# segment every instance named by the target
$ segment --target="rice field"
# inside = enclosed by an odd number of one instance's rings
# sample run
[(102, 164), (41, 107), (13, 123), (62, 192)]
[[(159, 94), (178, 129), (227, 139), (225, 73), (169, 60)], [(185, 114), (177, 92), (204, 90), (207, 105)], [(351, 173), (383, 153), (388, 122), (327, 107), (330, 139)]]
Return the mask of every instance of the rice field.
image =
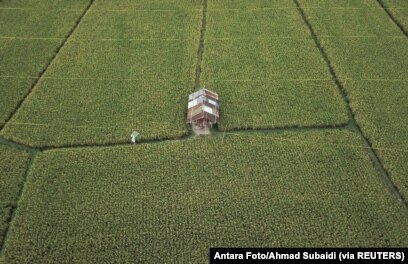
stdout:
[[(0, 0), (0, 223), (0, 263), (207, 263), (210, 247), (408, 247), (408, 120), (408, 60), (408, 3), (400, 0), (278, 0), (159, 0), (143, 1), (121, 0)], [(203, 86), (219, 94), (221, 119), (209, 136), (196, 136), (185, 122), (188, 94)], [(139, 132), (138, 144), (130, 145), (130, 133)]]
[(295, 7), (295, 3), (280, 1), (278, 5), (266, 6), (262, 5), (257, 9), (253, 9), (249, 1), (247, 8), (237, 9), (221, 8), (218, 2), (209, 1), (206, 32), (205, 53), (203, 59), (201, 84), (210, 88), (215, 87), (223, 100), (223, 121), (220, 126), (220, 130), (233, 130), (245, 128), (250, 128), (254, 129), (299, 126), (334, 126), (347, 123), (347, 113), (341, 97), (331, 77), (328, 69), (307, 28)]
[[(331, 35), (339, 35), (342, 41), (332, 37), (320, 36), (323, 47), (327, 52), (335, 71), (342, 82), (344, 88), (349, 95), (351, 107), (354, 111), (356, 120), (378, 154), (384, 161), (384, 165), (391, 177), (405, 197), (408, 197), (408, 168), (406, 164), (408, 156), (407, 152), (408, 140), (407, 132), (408, 124), (404, 119), (408, 112), (405, 106), (408, 105), (408, 100), (406, 94), (408, 70), (408, 64), (406, 59), (408, 55), (407, 40), (403, 32), (396, 26), (392, 22), (384, 11), (378, 8), (378, 3), (371, 3), (361, 4), (361, 9), (354, 9), (360, 13), (361, 20), (365, 19), (368, 24), (373, 26), (362, 28), (355, 28), (350, 32), (343, 32), (345, 27), (349, 29), (354, 25), (364, 25), (349, 19), (345, 19), (351, 24), (328, 31), (327, 23), (323, 23), (325, 19), (317, 19), (317, 9), (305, 10), (306, 15), (320, 21), (315, 24), (311, 18), (312, 26), (316, 28), (316, 32), (326, 32)], [(321, 16), (327, 15), (334, 19), (333, 12), (320, 11)], [(368, 7), (370, 11), (370, 16), (362, 14)], [(335, 24), (340, 24), (341, 13)], [(339, 9), (342, 13), (345, 9)]]
[(47, 4), (51, 1), (10, 1), (6, 0), (1, 2), (0, 7), (0, 22), (2, 26), (0, 29), (0, 83), (1, 87), (0, 108), (0, 126), (3, 126), (30, 90), (51, 59), (55, 54), (63, 41), (78, 20), (86, 5), (86, 1), (82, 1), (82, 9), (67, 10), (63, 8), (69, 8), (69, 2), (76, 3), (74, 7), (79, 7), (80, 1), (65, 1), (63, 5), (53, 6), (57, 2), (64, 2), (62, 1), (53, 1), (54, 4)]
[[(133, 130), (139, 131), (142, 140), (148, 140), (166, 138), (176, 138), (187, 134), (188, 130), (184, 123), (184, 108), (188, 94), (194, 85), (194, 79), (202, 13), (200, 9), (183, 9), (183, 5), (177, 10), (132, 10), (133, 6), (129, 7), (129, 11), (111, 10), (104, 1), (98, 1), (88, 11), (75, 31), (69, 38), (30, 95), (29, 100), (25, 101), (20, 110), (6, 126), (3, 132), (5, 137), (18, 142), (23, 142), (36, 147), (104, 143), (115, 143), (127, 141)], [(39, 108), (54, 109), (50, 111), (39, 110)]]
[(255, 247), (270, 246), (282, 247), (343, 246), (406, 246), (408, 227), (403, 210), (387, 190), (363, 149), (359, 147), (360, 139), (351, 132), (312, 132), (300, 135), (296, 133), (236, 135), (204, 139), (200, 138), (141, 145), (137, 148), (130, 146), (119, 147), (53, 150), (38, 155), (31, 169), (4, 252), (7, 263), (132, 263), (137, 262), (206, 263), (209, 247), (220, 246), (242, 247), (248, 245)]

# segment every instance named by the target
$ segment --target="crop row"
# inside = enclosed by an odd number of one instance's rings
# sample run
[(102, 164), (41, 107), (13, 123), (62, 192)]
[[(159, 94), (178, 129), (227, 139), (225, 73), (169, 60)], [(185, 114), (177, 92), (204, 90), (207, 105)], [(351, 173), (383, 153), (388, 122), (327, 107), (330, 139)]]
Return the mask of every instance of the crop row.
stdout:
[(195, 9), (199, 10), (203, 8), (202, 7), (203, 0), (154, 0), (144, 1), (122, 0), (115, 1), (105, 0), (95, 0), (94, 10), (124, 10), (128, 11), (137, 10), (143, 10), (147, 11), (152, 10), (161, 10), (165, 11), (182, 10), (188, 10)]
[[(76, 21), (82, 12), (82, 10), (69, 11), (57, 10), (26, 10), (7, 9), (3, 10), (0, 10), (0, 18), (2, 25), (0, 29), (0, 38), (9, 37), (36, 38), (50, 38), (63, 39), (74, 25)], [(1, 3), (0, 6), (4, 6)]]
[(201, 25), (200, 23), (202, 14), (202, 10), (187, 10), (155, 12), (112, 12), (98, 11), (95, 4), (78, 28), (75, 33), (74, 38), (103, 39), (162, 39), (167, 40), (176, 39), (192, 39), (198, 41), (197, 36), (197, 30), (199, 30)]
[(269, 1), (271, 0), (242, 0), (238, 1), (234, 0), (208, 0), (208, 6), (209, 10), (214, 9), (244, 9), (251, 10), (249, 9), (268, 8), (283, 8), (288, 7), (293, 8), (293, 1), (291, 0)]
[(82, 10), (89, 2), (89, 0), (55, 0), (51, 1), (47, 0), (2, 0), (0, 4), (1, 8), (31, 9), (40, 10), (48, 10), (48, 11), (52, 10), (73, 9), (77, 9)]
[(7, 263), (92, 263), (177, 262), (200, 263), (206, 262), (209, 248), (213, 246), (243, 247), (347, 246), (408, 246), (408, 228), (403, 210), (383, 184), (379, 175), (371, 164), (358, 136), (351, 132), (336, 132), (234, 135), (227, 134), (223, 137), (204, 138), (120, 147), (53, 150), (38, 155), (31, 169), (4, 252)]

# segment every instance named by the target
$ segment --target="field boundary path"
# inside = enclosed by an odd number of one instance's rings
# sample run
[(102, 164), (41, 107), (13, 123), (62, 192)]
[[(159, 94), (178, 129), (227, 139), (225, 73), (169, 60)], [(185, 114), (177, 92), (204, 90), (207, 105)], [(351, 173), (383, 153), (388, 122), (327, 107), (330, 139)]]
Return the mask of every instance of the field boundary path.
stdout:
[(3, 235), (3, 239), (1, 240), (0, 238), (0, 256), (1, 258), (2, 254), (4, 248), (5, 242), (7, 239), (10, 226), (11, 223), (15, 216), (19, 201), (23, 192), (26, 181), (27, 181), (29, 172), (34, 161), (36, 156), (40, 151), (35, 149), (31, 149), (24, 146), (19, 145), (6, 142), (1, 138), (0, 139), (0, 144), (9, 145), (19, 150), (21, 150), (30, 153), (29, 157), (28, 164), (23, 175), (22, 182), (21, 180), (19, 191), (18, 189), (16, 205), (12, 205), (11, 208), (10, 214), (6, 220), (7, 225), (6, 226)]
[(386, 5), (382, 0), (377, 0), (377, 1), (382, 8), (387, 14), (390, 18), (397, 26), (402, 32), (407, 38), (408, 36), (408, 32), (395, 16), (392, 13)]
[(406, 212), (408, 212), (408, 203), (395, 184), (375, 151), (372, 146), (372, 144), (367, 137), (363, 132), (360, 126), (357, 122), (354, 114), (352, 109), (350, 105), (350, 101), (347, 93), (341, 82), (337, 76), (337, 74), (334, 69), (328, 55), (321, 44), (319, 39), (298, 0), (292, 0), (294, 1), (303, 20), (310, 32), (315, 43), (326, 63), (334, 80), (339, 91), (345, 103), (347, 110), (349, 118), (349, 123), (347, 127), (351, 130), (359, 134), (362, 139), (365, 146), (372, 162), (374, 166), (378, 171), (381, 175), (384, 183), (399, 202), (403, 205)]
[(195, 89), (196, 91), (200, 89), (200, 80), (202, 69), (201, 64), (202, 66), (202, 60), (204, 51), (205, 31), (206, 33), (207, 18), (208, 0), (203, 0), (203, 5), (202, 22), (201, 26), (200, 35), (199, 45), (197, 53), (197, 60), (195, 82)]
[[(198, 49), (197, 54), (197, 59), (196, 70), (195, 75), (194, 90), (197, 91), (201, 88), (200, 86), (200, 82), (202, 70), (202, 62), (204, 50), (205, 40), (205, 35), (207, 22), (207, 18), (208, 0), (203, 0), (202, 21), (200, 32), (200, 37)], [(207, 126), (203, 128), (200, 128), (194, 125), (192, 125), (192, 130), (195, 135), (210, 135), (211, 133), (210, 128)]]

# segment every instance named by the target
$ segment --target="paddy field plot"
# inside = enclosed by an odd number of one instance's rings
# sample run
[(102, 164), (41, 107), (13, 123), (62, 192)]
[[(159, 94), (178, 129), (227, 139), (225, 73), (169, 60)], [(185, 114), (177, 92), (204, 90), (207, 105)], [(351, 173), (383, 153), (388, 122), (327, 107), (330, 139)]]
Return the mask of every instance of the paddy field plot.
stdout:
[(260, 9), (217, 9), (211, 1), (208, 7), (207, 21), (206, 40), (210, 41), (219, 39), (246, 40), (263, 38), (267, 39), (282, 38), (304, 38), (309, 36), (307, 29), (303, 24), (298, 12), (292, 2), (291, 6), (294, 8)]
[[(299, 1), (307, 14), (308, 14), (308, 20), (312, 25), (316, 34), (320, 37), (341, 37), (339, 36), (354, 38), (371, 37), (378, 36), (376, 37), (398, 36), (402, 36), (400, 29), (394, 25), (387, 14), (376, 1), (324, 1), (325, 4), (316, 5), (315, 1)], [(321, 2), (316, 0), (316, 3), (323, 3)]]
[[(282, 2), (281, 5), (266, 7), (261, 2), (256, 9), (252, 3), (236, 9), (226, 9), (218, 2), (210, 2), (208, 7), (207, 26), (205, 41), (205, 49), (203, 57), (201, 83), (209, 88), (215, 90), (223, 101), (222, 111), (223, 121), (219, 129), (258, 128), (267, 128), (291, 126), (314, 126), (339, 125), (347, 122), (347, 115), (344, 103), (337, 89), (326, 64), (315, 44), (294, 3)], [(301, 114), (303, 118), (299, 120)]]
[[(67, 42), (48, 69), (44, 76), (32, 93), (3, 131), (5, 137), (34, 146), (55, 146), (102, 143), (127, 142), (133, 130), (139, 131), (142, 140), (177, 137), (185, 135), (188, 131), (184, 121), (184, 108), (187, 101), (187, 95), (194, 90), (195, 69), (197, 62), (197, 52), (200, 34), (202, 11), (193, 9), (179, 10), (154, 10), (119, 12), (99, 10), (104, 1), (97, 1), (85, 16), (77, 30)], [(99, 25), (95, 30), (94, 23)]]
[[(369, 38), (361, 37), (352, 38), (341, 36), (337, 38), (318, 36), (331, 61), (334, 68), (347, 93), (357, 121), (379, 155), (393, 180), (404, 196), (408, 198), (408, 180), (406, 176), (408, 171), (407, 163), (408, 155), (406, 149), (408, 145), (407, 134), (408, 122), (406, 118), (408, 101), (406, 93), (408, 70), (408, 63), (405, 59), (408, 55), (408, 48), (407, 39), (398, 27), (388, 17), (385, 12), (380, 9), (370, 11), (376, 15), (371, 18), (367, 17), (366, 28), (379, 28), (376, 24), (382, 16), (388, 20), (381, 23), (383, 27), (390, 28), (381, 35), (380, 31), (374, 36)], [(316, 19), (316, 10), (305, 9), (305, 15), (315, 17), (316, 22), (310, 22), (317, 30), (322, 29), (326, 23), (322, 23)], [(341, 33), (341, 29), (333, 30), (333, 34)], [(330, 11), (320, 10), (320, 14), (330, 13)]]
[[(8, 123), (3, 132), (5, 136), (11, 136), (15, 141), (24, 142), (36, 146), (54, 146), (72, 144), (83, 144), (124, 142), (128, 141), (133, 130), (138, 131), (141, 135), (139, 140), (165, 138), (185, 135), (188, 131), (183, 124), (186, 88), (194, 86), (190, 82), (174, 81), (158, 81), (152, 82), (141, 80), (83, 80), (79, 79), (63, 80), (45, 79), (40, 82), (41, 88), (34, 92), (35, 99), (27, 101), (23, 109), (16, 114), (12, 122)], [(168, 89), (166, 93), (162, 93), (164, 89)], [(86, 87), (93, 87), (90, 89), (83, 89)]]
[(373, 38), (344, 38), (340, 41), (337, 39), (325, 38), (323, 37), (321, 42), (331, 58), (333, 65), (341, 80), (346, 81), (349, 79), (354, 80), (386, 80), (390, 81), (407, 79), (408, 70), (408, 61), (404, 59), (408, 55), (407, 40), (405, 37)]
[(406, 106), (408, 105), (408, 93), (407, 89), (408, 85), (408, 80), (403, 81), (351, 81), (347, 82), (347, 88), (352, 99), (352, 106), (355, 111), (357, 121), (362, 127), (365, 133), (369, 136), (374, 148), (379, 154), (395, 183), (406, 198), (408, 196), (408, 166), (407, 162), (408, 158), (408, 136), (407, 138), (408, 124), (406, 118), (408, 115), (408, 110)]
[(0, 103), (0, 125), (4, 125), (4, 123), (8, 117), (13, 111), (19, 102), (29, 90), (36, 77), (43, 69), (47, 62), (52, 56), (54, 49), (58, 46), (59, 42), (58, 40), (34, 40), (10, 39), (0, 39), (0, 52), (2, 60), (0, 62), (0, 88), (1, 94)]
[(344, 103), (338, 99), (339, 95), (332, 80), (321, 81), (305, 80), (281, 80), (259, 81), (243, 81), (226, 82), (224, 81), (212, 81), (208, 82), (208, 87), (217, 87), (217, 91), (222, 99), (222, 123), (218, 126), (221, 131), (227, 130), (248, 129), (267, 129), (273, 127), (300, 126), (298, 127), (333, 125), (339, 124), (347, 122), (347, 115), (344, 110)]
[[(34, 81), (44, 69), (73, 26), (81, 14), (86, 5), (84, 3), (79, 10), (62, 10), (62, 7), (54, 9), (51, 1), (38, 1), (33, 9), (29, 8), (25, 4), (19, 7), (18, 3), (23, 1), (2, 1), (0, 4), (0, 24), (2, 25), (0, 29), (0, 103), (0, 128), (4, 123), (30, 89)], [(81, 1), (77, 1), (76, 7), (78, 7)]]
[(256, 134), (229, 134), (223, 137), (204, 138), (120, 147), (53, 150), (39, 154), (31, 169), (4, 252), (6, 263), (92, 263), (177, 262), (202, 263), (207, 261), (209, 247), (214, 246), (243, 247), (288, 246), (408, 246), (408, 228), (403, 210), (382, 182), (381, 177), (371, 164), (358, 136), (351, 132), (311, 132), (307, 133)]
[(24, 178), (30, 158), (30, 154), (23, 151), (19, 151), (7, 146), (0, 144), (0, 215), (0, 243), (3, 243), (5, 237), (5, 233), (11, 217), (12, 211), (17, 205), (17, 201), (19, 197), (20, 190), (23, 184)]

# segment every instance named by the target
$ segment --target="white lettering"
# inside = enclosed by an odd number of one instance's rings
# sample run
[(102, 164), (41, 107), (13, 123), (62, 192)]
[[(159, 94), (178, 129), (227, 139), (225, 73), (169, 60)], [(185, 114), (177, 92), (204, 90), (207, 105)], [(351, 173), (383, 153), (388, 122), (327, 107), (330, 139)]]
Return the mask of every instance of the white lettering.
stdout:
[(243, 254), (233, 254), (228, 252), (223, 254), (221, 254), (218, 252), (216, 252), (214, 256), (214, 259), (229, 260), (243, 259)]

